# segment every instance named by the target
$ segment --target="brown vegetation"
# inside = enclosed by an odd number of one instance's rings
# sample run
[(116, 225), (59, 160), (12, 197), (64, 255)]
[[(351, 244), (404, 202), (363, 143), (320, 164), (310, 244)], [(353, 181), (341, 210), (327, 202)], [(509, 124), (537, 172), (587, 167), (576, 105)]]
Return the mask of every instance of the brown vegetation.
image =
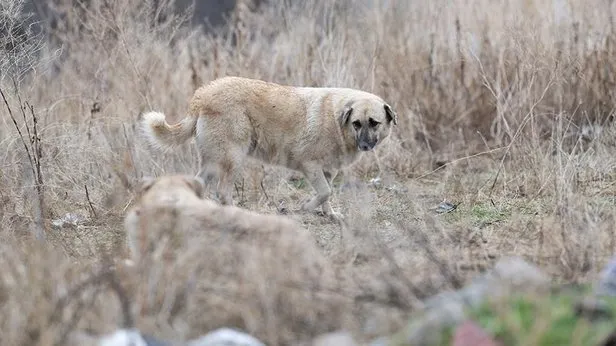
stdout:
[[(86, 330), (96, 334), (113, 330), (121, 318), (162, 339), (186, 339), (222, 325), (239, 327), (272, 345), (308, 339), (328, 330), (348, 327), (360, 341), (396, 330), (427, 295), (460, 285), (501, 255), (519, 254), (542, 267), (561, 282), (589, 281), (615, 250), (614, 221), (614, 86), (616, 79), (613, 3), (598, 0), (458, 1), (355, 0), (325, 1), (268, 1), (256, 10), (241, 3), (226, 26), (210, 36), (188, 26), (170, 10), (169, 1), (54, 0), (54, 7), (61, 21), (44, 43), (37, 39), (24, 46), (0, 40), (0, 66), (18, 66), (18, 70), (0, 70), (0, 87), (7, 100), (0, 108), (0, 344), (61, 345), (69, 330)], [(263, 246), (264, 261), (249, 266), (232, 245), (218, 250), (238, 257), (240, 262), (215, 269), (196, 246), (172, 262), (154, 262), (146, 270), (106, 269), (125, 255), (122, 219), (134, 200), (135, 187), (141, 176), (198, 172), (198, 156), (192, 142), (173, 153), (153, 154), (134, 139), (134, 125), (140, 112), (163, 108), (175, 123), (187, 112), (188, 100), (198, 85), (224, 75), (237, 75), (294, 85), (356, 87), (382, 96), (398, 111), (399, 125), (386, 144), (343, 173), (331, 202), (349, 216), (351, 227), (343, 229), (319, 216), (297, 216), (330, 262), (337, 280), (317, 283), (309, 289), (268, 282), (268, 274), (280, 275), (289, 264), (271, 267), (277, 257)], [(267, 214), (299, 205), (312, 191), (283, 169), (253, 165), (235, 185), (234, 198), (242, 207)], [(215, 282), (225, 275), (251, 279), (237, 290), (221, 289)], [(430, 209), (445, 199), (461, 204), (450, 214), (436, 214)], [(84, 217), (58, 226), (67, 213)], [(21, 1), (0, 0), (2, 10)], [(46, 243), (31, 240), (42, 229)], [(6, 32), (8, 20), (1, 18), (0, 32)], [(28, 54), (7, 54), (17, 49)]]

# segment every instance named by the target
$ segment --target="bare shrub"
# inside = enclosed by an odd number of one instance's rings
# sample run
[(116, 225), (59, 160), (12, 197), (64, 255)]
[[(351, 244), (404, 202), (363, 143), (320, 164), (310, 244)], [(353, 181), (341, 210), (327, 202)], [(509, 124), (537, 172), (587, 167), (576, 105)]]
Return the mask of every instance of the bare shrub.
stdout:
[(32, 25), (32, 14), (24, 11), (25, 0), (2, 0), (0, 3), (0, 85), (11, 79), (19, 83), (26, 74), (37, 68), (41, 63), (39, 53), (43, 46), (44, 42), (42, 36), (34, 31)]

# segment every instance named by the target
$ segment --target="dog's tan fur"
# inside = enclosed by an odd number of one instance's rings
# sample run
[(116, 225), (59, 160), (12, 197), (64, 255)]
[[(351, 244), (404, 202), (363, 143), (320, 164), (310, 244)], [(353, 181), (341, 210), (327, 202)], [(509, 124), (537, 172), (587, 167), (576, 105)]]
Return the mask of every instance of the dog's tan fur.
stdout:
[(368, 151), (390, 135), (392, 125), (397, 124), (397, 116), (390, 106), (379, 97), (367, 92), (346, 88), (315, 88), (287, 86), (256, 80), (237, 77), (225, 77), (216, 80), (198, 89), (191, 100), (189, 116), (176, 125), (168, 125), (163, 113), (153, 112), (142, 114), (141, 123), (143, 132), (150, 143), (159, 146), (179, 145), (195, 135), (203, 165), (201, 175), (206, 182), (218, 175), (218, 190), (222, 204), (232, 204), (231, 185), (246, 156), (257, 158), (267, 163), (282, 166), (302, 172), (318, 194), (302, 206), (302, 210), (311, 211), (320, 206), (325, 214), (338, 217), (333, 211), (328, 200), (331, 193), (331, 182), (341, 168), (354, 162), (362, 151)]
[(233, 206), (223, 206), (213, 201), (203, 198), (204, 185), (200, 178), (183, 175), (171, 175), (158, 178), (144, 178), (139, 186), (136, 201), (125, 217), (125, 227), (127, 234), (127, 241), (131, 260), (137, 262), (146, 254), (163, 250), (162, 256), (175, 256), (191, 243), (205, 241), (210, 243), (224, 236), (235, 243), (249, 238), (251, 242), (256, 241), (261, 244), (275, 244), (285, 233), (307, 242), (314, 242), (309, 232), (303, 229), (293, 220), (284, 216), (261, 214)]

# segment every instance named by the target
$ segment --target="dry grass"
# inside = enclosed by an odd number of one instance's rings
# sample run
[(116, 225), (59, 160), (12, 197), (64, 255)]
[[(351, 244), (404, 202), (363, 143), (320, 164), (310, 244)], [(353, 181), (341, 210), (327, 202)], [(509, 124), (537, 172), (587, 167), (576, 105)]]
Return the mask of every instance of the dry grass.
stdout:
[[(307, 339), (331, 329), (348, 328), (361, 340), (391, 333), (426, 296), (457, 286), (502, 255), (518, 254), (539, 265), (561, 282), (590, 281), (616, 248), (613, 225), (615, 220), (614, 137), (616, 130), (612, 121), (616, 78), (613, 3), (597, 0), (457, 1), (353, 0), (296, 2), (272, 1), (255, 10), (241, 2), (227, 26), (208, 36), (185, 25), (184, 17), (172, 14), (168, 1), (127, 2), (118, 0), (53, 1), (58, 23), (46, 41), (19, 41), (34, 44), (21, 46), (0, 40), (0, 85), (8, 103), (0, 107), (0, 263), (0, 344), (61, 344), (67, 330), (78, 329), (99, 333), (114, 329), (122, 313), (116, 289), (121, 285), (135, 324), (151, 334), (169, 338), (190, 338), (222, 325), (239, 326), (272, 345)], [(339, 278), (332, 286), (322, 283), (307, 292), (280, 285), (267, 286), (264, 277), (287, 266), (269, 267), (276, 255), (252, 269), (250, 285), (226, 295), (214, 295), (207, 257), (176, 263), (156, 263), (140, 273), (103, 271), (107, 258), (122, 259), (125, 251), (122, 218), (133, 197), (133, 189), (140, 176), (198, 171), (194, 145), (186, 144), (182, 155), (152, 154), (134, 137), (134, 123), (140, 111), (164, 110), (174, 122), (183, 116), (195, 87), (223, 75), (238, 75), (295, 85), (356, 87), (382, 95), (397, 111), (401, 121), (390, 141), (343, 173), (332, 203), (351, 217), (351, 226), (345, 230), (318, 216), (295, 216), (311, 233)], [(303, 180), (283, 169), (254, 165), (236, 185), (236, 199), (244, 208), (274, 214), (279, 206), (294, 207), (312, 191)], [(452, 213), (438, 216), (430, 209), (444, 199), (462, 204)], [(76, 226), (57, 228), (52, 222), (68, 213), (84, 216)], [(0, 0), (0, 17), (7, 14), (19, 0)], [(43, 245), (30, 240), (41, 227), (47, 240)], [(319, 296), (317, 302), (292, 297), (304, 294)], [(31, 131), (36, 122), (38, 137), (33, 141)], [(230, 266), (231, 275), (243, 268)], [(17, 126), (7, 113), (11, 107)], [(380, 184), (368, 183), (377, 176)]]

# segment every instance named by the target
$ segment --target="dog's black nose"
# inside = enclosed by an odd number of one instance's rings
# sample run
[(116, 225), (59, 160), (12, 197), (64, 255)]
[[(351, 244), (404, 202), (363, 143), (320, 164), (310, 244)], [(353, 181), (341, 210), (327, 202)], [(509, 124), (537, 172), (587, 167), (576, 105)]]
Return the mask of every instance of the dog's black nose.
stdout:
[(359, 144), (359, 146), (360, 150), (364, 151), (368, 151), (373, 149), (374, 148), (374, 144), (363, 142)]

